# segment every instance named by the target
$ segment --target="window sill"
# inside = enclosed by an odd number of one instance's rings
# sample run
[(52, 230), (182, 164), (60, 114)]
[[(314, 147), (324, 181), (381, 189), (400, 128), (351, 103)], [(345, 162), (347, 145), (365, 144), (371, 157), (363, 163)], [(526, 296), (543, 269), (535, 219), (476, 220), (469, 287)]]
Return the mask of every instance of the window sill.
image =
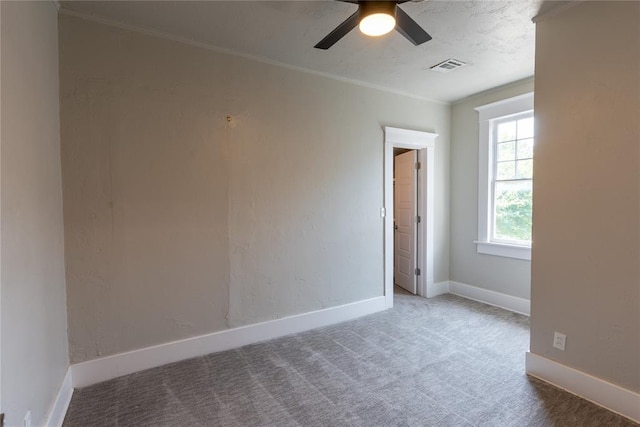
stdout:
[(531, 261), (531, 248), (527, 246), (522, 246), (482, 241), (475, 241), (477, 248), (477, 253), (505, 257)]

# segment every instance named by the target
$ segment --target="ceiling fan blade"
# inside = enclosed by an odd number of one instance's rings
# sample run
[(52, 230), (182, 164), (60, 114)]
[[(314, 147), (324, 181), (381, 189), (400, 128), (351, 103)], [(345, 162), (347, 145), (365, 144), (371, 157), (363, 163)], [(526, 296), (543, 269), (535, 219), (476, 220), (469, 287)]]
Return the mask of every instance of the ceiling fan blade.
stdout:
[(396, 30), (399, 32), (416, 46), (432, 39), (432, 37), (417, 23), (401, 9), (397, 6), (396, 11)]
[(358, 25), (359, 19), (359, 15), (357, 11), (349, 17), (318, 43), (313, 47), (324, 50), (328, 49)]

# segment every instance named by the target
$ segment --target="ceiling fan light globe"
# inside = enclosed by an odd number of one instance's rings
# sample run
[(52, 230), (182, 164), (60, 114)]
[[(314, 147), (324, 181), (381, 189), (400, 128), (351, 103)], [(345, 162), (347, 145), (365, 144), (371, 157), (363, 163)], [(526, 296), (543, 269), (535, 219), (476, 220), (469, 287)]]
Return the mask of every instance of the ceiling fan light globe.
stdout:
[(393, 16), (386, 13), (375, 13), (368, 15), (361, 19), (359, 24), (359, 28), (362, 33), (369, 36), (380, 36), (389, 33), (395, 28), (396, 22), (395, 18)]

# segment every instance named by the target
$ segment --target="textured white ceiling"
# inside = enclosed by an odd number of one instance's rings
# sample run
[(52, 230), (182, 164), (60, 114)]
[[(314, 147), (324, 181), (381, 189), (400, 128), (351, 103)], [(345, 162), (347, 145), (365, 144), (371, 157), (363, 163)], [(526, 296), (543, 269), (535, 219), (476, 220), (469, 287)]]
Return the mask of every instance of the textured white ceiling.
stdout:
[[(443, 101), (453, 101), (504, 84), (531, 76), (534, 72), (534, 25), (531, 21), (538, 11), (542, 0), (478, 1), (429, 1), (403, 3), (400, 7), (429, 32), (434, 39), (416, 47), (395, 31), (381, 38), (368, 38), (355, 29), (326, 52), (312, 47), (357, 9), (357, 5), (335, 1), (218, 1), (198, 2), (176, 1), (76, 1), (62, 2), (62, 10), (155, 31), (219, 48), (425, 98)], [(450, 58), (462, 60), (470, 65), (445, 74), (430, 71), (429, 67)]]

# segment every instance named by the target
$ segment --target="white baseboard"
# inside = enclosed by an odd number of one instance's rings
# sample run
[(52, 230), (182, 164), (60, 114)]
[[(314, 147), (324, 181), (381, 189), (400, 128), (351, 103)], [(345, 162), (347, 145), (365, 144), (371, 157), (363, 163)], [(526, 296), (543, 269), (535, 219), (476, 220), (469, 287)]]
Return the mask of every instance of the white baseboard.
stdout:
[(640, 423), (640, 394), (620, 387), (603, 380), (561, 364), (531, 352), (526, 352), (526, 372), (530, 375), (549, 383), (634, 421)]
[(118, 354), (71, 365), (73, 387), (83, 387), (125, 375), (179, 361), (221, 351), (227, 350), (254, 343), (337, 323), (381, 311), (385, 309), (385, 297), (381, 296), (375, 298), (261, 323), (240, 327)]
[(449, 281), (449, 293), (480, 302), (509, 310), (518, 313), (530, 316), (530, 300), (513, 296), (453, 281)]
[(48, 427), (61, 427), (73, 394), (72, 375), (71, 367), (69, 367), (66, 373), (55, 400), (54, 400), (45, 424)]
[(427, 286), (426, 297), (428, 298), (437, 297), (435, 296), (446, 294), (450, 292), (449, 285), (449, 281), (445, 281), (443, 282), (435, 283)]

